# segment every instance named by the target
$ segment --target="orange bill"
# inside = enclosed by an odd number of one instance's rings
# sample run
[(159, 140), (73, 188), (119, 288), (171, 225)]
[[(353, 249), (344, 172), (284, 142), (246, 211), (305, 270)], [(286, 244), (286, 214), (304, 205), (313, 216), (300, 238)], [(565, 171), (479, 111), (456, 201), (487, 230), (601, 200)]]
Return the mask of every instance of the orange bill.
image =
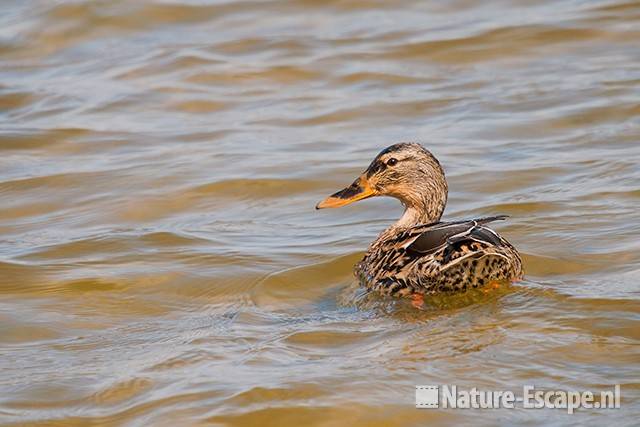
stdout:
[(349, 204), (375, 195), (375, 191), (370, 186), (365, 176), (361, 176), (353, 182), (350, 186), (331, 195), (316, 205), (316, 209), (333, 208), (344, 206)]

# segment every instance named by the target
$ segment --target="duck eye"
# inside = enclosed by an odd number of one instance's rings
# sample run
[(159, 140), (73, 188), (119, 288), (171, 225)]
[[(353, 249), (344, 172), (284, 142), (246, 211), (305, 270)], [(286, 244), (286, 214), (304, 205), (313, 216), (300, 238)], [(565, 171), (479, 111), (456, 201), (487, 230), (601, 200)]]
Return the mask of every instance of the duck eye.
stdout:
[(393, 166), (397, 164), (398, 162), (399, 161), (395, 158), (391, 158), (385, 163), (389, 166)]

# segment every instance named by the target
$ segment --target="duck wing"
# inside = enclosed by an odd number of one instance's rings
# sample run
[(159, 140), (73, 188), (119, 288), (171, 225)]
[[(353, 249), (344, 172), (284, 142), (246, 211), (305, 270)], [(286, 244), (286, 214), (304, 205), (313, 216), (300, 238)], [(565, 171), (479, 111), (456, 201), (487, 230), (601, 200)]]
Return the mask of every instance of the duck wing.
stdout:
[(509, 217), (505, 215), (487, 217), (471, 220), (452, 222), (441, 222), (422, 226), (415, 230), (418, 234), (415, 238), (409, 240), (405, 246), (407, 252), (424, 255), (433, 253), (446, 246), (470, 240), (477, 241), (494, 246), (502, 246), (502, 240), (494, 231), (484, 226), (484, 225), (497, 220), (504, 220)]

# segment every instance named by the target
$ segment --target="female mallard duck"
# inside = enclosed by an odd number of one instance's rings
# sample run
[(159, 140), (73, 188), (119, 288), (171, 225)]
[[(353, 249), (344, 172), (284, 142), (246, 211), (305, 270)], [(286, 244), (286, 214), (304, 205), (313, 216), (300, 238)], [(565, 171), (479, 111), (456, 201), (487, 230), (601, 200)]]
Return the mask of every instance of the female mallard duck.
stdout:
[(380, 234), (368, 249), (364, 257), (356, 266), (356, 273), (364, 284), (370, 289), (394, 296), (417, 295), (461, 291), (503, 281), (512, 281), (521, 278), (523, 274), (521, 259), (515, 247), (485, 225), (493, 221), (505, 219), (506, 215), (454, 222), (440, 222), (447, 201), (448, 189), (443, 169), (438, 161), (428, 150), (416, 143), (400, 143), (388, 147), (378, 154), (366, 170), (348, 187), (328, 197), (317, 205), (316, 209), (340, 207), (356, 201), (375, 196), (390, 196), (399, 199), (406, 209), (400, 219)]

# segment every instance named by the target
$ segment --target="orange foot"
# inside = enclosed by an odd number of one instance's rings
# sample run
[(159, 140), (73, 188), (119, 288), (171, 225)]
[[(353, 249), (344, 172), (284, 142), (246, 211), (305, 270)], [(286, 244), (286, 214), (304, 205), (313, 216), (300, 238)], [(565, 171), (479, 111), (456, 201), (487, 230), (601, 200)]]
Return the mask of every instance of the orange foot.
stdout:
[(419, 293), (414, 293), (411, 295), (412, 301), (411, 305), (415, 308), (420, 309), (424, 306), (424, 295)]
[(488, 283), (482, 291), (485, 293), (487, 293), (493, 290), (499, 289), (501, 286), (499, 281), (492, 281)]

